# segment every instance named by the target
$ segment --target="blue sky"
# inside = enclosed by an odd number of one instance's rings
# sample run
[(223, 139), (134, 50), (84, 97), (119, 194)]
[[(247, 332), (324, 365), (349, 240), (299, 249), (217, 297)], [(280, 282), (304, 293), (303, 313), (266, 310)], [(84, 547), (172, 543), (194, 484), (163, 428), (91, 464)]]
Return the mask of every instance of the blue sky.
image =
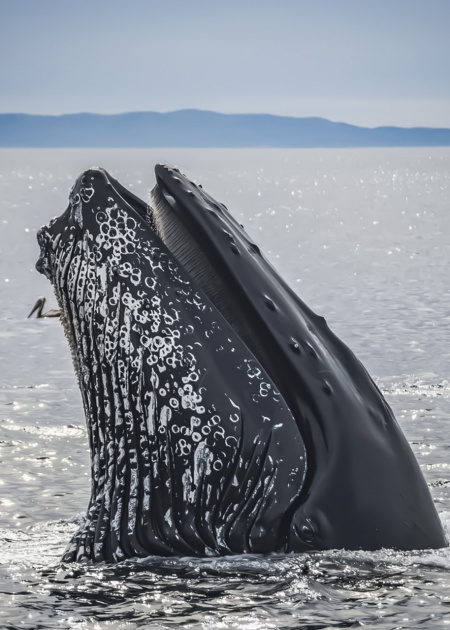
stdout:
[(224, 112), (261, 112), (298, 116), (318, 116), (368, 126), (386, 125), (450, 127), (450, 0), (181, 0), (0, 0), (0, 112), (55, 114), (85, 111), (107, 113), (143, 110), (168, 111), (185, 108), (209, 109)]

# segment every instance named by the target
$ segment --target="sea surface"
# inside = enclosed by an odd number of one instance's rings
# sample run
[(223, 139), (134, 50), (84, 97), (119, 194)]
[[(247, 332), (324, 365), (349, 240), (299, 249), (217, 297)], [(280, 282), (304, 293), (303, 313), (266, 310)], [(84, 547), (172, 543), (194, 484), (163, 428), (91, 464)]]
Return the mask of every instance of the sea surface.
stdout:
[(139, 196), (146, 197), (154, 183), (153, 166), (159, 162), (175, 165), (231, 210), (269, 259), (308, 305), (326, 318), (331, 328), (356, 352), (383, 391), (417, 456), (448, 536), (450, 524), (450, 148), (429, 149), (261, 150), (14, 150), (0, 149), (0, 629), (9, 629), (226, 629), (439, 628), (450, 626), (450, 550), (406, 552), (383, 550), (376, 552), (333, 551), (307, 554), (229, 557), (217, 559), (155, 558), (112, 565), (64, 565), (59, 560), (87, 505), (90, 485), (89, 456), (83, 411), (66, 341), (58, 319), (26, 319), (37, 297), (47, 296), (47, 307), (56, 307), (49, 282), (35, 271), (37, 229), (66, 208), (69, 189), (80, 172), (93, 165), (101, 165)]

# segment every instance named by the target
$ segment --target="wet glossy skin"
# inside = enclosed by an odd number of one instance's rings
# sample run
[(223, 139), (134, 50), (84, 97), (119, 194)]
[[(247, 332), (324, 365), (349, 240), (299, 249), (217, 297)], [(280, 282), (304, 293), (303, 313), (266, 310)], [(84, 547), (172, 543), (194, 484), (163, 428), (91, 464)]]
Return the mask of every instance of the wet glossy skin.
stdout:
[[(306, 447), (308, 464), (305, 484), (294, 509), (289, 547), (300, 550), (309, 545), (313, 548), (352, 548), (373, 549), (390, 546), (401, 549), (440, 547), (446, 544), (441, 525), (419, 466), (388, 405), (365, 369), (348, 347), (333, 334), (323, 318), (312, 312), (283, 281), (260, 253), (258, 248), (226, 209), (177, 171), (163, 166), (156, 166), (157, 198), (166, 197), (166, 205), (191, 235), (213, 270), (207, 274), (193, 272), (203, 289), (215, 300), (209, 289), (209, 277), (221, 278), (223, 292), (227, 292), (238, 311), (232, 318), (247, 343), (271, 376), (295, 418)], [(171, 243), (169, 229), (167, 241), (182, 263), (189, 267), (189, 258), (182, 249)], [(251, 333), (247, 336), (245, 322), (250, 322)], [(164, 221), (160, 221), (162, 234), (164, 239)]]
[(354, 355), (282, 281), (226, 209), (176, 171), (158, 165), (154, 212), (101, 170), (87, 171), (74, 186), (67, 211), (38, 234), (42, 254), (37, 267), (51, 279), (58, 297), (81, 388), (90, 437), (92, 461), (92, 494), (86, 522), (73, 540), (65, 559), (116, 560), (137, 555), (170, 554), (205, 555), (335, 548), (370, 549), (393, 547), (404, 549), (445, 546), (441, 525), (417, 462), (382, 395)]
[(80, 385), (90, 438), (92, 465), (92, 492), (86, 523), (75, 536), (64, 559), (120, 560), (127, 557), (152, 555), (208, 555), (265, 551), (284, 548), (289, 527), (288, 511), (302, 488), (306, 467), (305, 449), (294, 419), (270, 379), (240, 339), (183, 270), (144, 218), (146, 205), (126, 196), (122, 188), (102, 171), (91, 170), (82, 176), (72, 191), (68, 210), (38, 234), (42, 254), (37, 267), (51, 279), (63, 313), (63, 322), (72, 351)]

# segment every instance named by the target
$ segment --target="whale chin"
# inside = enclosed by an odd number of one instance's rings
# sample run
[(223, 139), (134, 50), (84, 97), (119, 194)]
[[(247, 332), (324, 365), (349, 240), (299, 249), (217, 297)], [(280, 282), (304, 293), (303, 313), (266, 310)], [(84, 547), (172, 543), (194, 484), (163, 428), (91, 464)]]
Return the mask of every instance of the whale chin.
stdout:
[(41, 254), (36, 267), (53, 283), (83, 399), (91, 452), (91, 496), (85, 521), (65, 552), (64, 560), (112, 561), (150, 555), (215, 555), (339, 548), (372, 550), (387, 546), (399, 549), (435, 548), (447, 545), (440, 522), (418, 464), (387, 403), (357, 357), (331, 332), (324, 319), (311, 311), (285, 283), (225, 207), (175, 169), (158, 164), (151, 208), (101, 169), (93, 168), (82, 174), (71, 191), (67, 211), (38, 232)]

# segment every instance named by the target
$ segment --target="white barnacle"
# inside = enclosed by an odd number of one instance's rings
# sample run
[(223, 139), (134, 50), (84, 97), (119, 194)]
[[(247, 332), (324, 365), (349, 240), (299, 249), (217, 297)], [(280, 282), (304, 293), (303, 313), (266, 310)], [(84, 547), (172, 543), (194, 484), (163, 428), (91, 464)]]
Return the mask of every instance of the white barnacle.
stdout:
[(256, 365), (249, 361), (247, 364), (247, 374), (250, 379), (251, 379), (255, 378), (260, 379), (262, 375), (261, 371)]
[(92, 185), (88, 185), (90, 186), (82, 187), (80, 191), (80, 196), (83, 201), (83, 202), (88, 203), (94, 194), (95, 192), (94, 188)]
[(137, 501), (137, 497), (139, 489), (138, 484), (138, 473), (136, 469), (132, 468), (130, 472), (130, 498), (128, 506), (128, 533), (132, 534), (135, 528), (136, 521)]
[(160, 425), (160, 427), (166, 427), (172, 416), (172, 412), (169, 406), (164, 405), (161, 410), (159, 421)]
[(171, 508), (169, 508), (166, 512), (164, 516), (164, 519), (169, 526), (172, 527), (173, 525), (171, 517)]
[(192, 448), (190, 443), (188, 443), (184, 438), (180, 438), (175, 447), (175, 452), (181, 457), (187, 457), (190, 453)]
[[(182, 390), (181, 399), (181, 404), (184, 409), (191, 409), (198, 412), (198, 403), (202, 400), (201, 396), (194, 391), (186, 391), (188, 392)], [(180, 388), (178, 391), (180, 392)]]
[(260, 385), (260, 390), (259, 392), (261, 397), (267, 397), (269, 393), (271, 388), (271, 384), (269, 383), (261, 382)]
[(159, 386), (159, 378), (155, 370), (152, 370), (151, 376), (150, 379), (154, 390), (157, 390)]
[(148, 407), (147, 422), (147, 427), (149, 435), (152, 436), (155, 434), (155, 426), (156, 404), (156, 397), (154, 392), (150, 392), (150, 399)]
[(81, 229), (83, 228), (82, 204), (82, 203), (80, 201), (74, 205), (73, 212), (74, 219)]
[(194, 476), (193, 478), (194, 484), (197, 488), (200, 484), (201, 479), (205, 476), (211, 474), (211, 463), (213, 459), (213, 454), (208, 447), (204, 441), (198, 444), (196, 449), (194, 453)]
[(199, 380), (199, 374), (198, 376), (197, 372), (191, 371), (186, 377), (182, 377), (182, 381), (183, 383), (196, 382)]
[(150, 475), (146, 474), (143, 480), (143, 486), (144, 494), (142, 503), (143, 509), (144, 512), (148, 511), (150, 507)]
[(192, 474), (188, 467), (182, 475), (183, 495), (183, 499), (186, 503), (190, 503), (194, 502), (195, 498), (195, 492), (192, 486), (193, 486)]
[(225, 531), (225, 524), (222, 524), (216, 531), (216, 535), (217, 543), (221, 546), (227, 549), (227, 545), (224, 537)]

